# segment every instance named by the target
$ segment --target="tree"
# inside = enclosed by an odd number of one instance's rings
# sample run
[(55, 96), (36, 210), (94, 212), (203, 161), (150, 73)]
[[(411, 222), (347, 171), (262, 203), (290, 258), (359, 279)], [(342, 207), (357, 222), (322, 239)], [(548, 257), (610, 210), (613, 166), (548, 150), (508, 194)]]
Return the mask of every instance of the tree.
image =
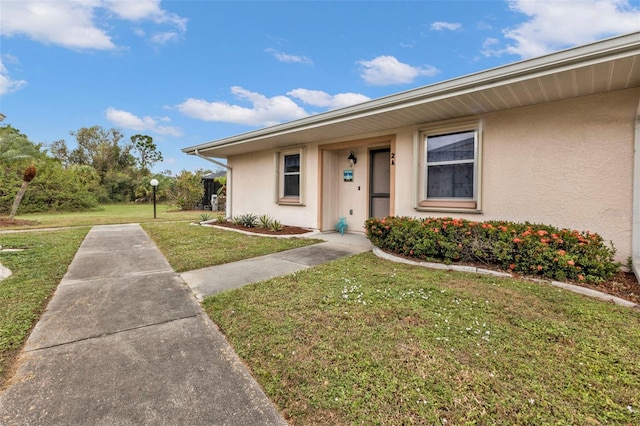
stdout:
[(138, 152), (139, 157), (137, 161), (144, 174), (148, 174), (150, 169), (154, 164), (163, 160), (163, 157), (160, 151), (158, 151), (152, 137), (145, 135), (137, 134), (130, 137), (133, 148)]
[(64, 139), (60, 139), (62, 140), (55, 141), (50, 145), (49, 150), (52, 156), (60, 161), (64, 167), (69, 167), (71, 164), (70, 156), (70, 152), (68, 148)]
[(81, 211), (97, 206), (97, 194), (100, 188), (97, 183), (99, 179), (94, 169), (89, 166), (73, 166), (66, 168), (56, 159), (49, 157), (38, 162), (38, 175), (29, 186), (29, 190), (22, 201), (19, 209), (23, 212), (63, 211)]
[(139, 171), (135, 169), (136, 159), (131, 153), (132, 144), (122, 144), (123, 135), (117, 128), (105, 129), (99, 126), (84, 127), (75, 132), (69, 133), (76, 138), (77, 147), (70, 151), (65, 141), (61, 140), (55, 142), (49, 147), (53, 156), (58, 159), (67, 167), (74, 165), (86, 165), (94, 168), (100, 179), (100, 185), (104, 189), (99, 195), (99, 202), (130, 201), (135, 197), (136, 182), (139, 178)]
[(36, 177), (37, 171), (36, 167), (32, 163), (24, 170), (23, 177), (23, 181), (21, 186), (14, 200), (11, 211), (9, 217), (10, 219), (14, 219), (15, 215), (20, 204), (23, 198), (26, 191), (27, 187), (31, 181)]
[(172, 202), (178, 206), (181, 210), (189, 210), (195, 207), (201, 201), (204, 194), (204, 187), (202, 184), (199, 172), (194, 173), (184, 170), (177, 176), (173, 189), (169, 195)]
[(16, 129), (10, 126), (2, 126), (0, 134), (0, 158), (7, 162), (21, 162), (25, 160), (29, 160), (29, 162), (22, 172), (22, 183), (14, 199), (9, 218), (13, 219), (22, 200), (29, 184), (36, 176), (37, 170), (33, 162), (35, 158), (42, 155), (40, 151), (40, 146), (34, 144), (23, 134)]
[(79, 165), (90, 165), (97, 171), (102, 180), (109, 171), (125, 171), (135, 164), (135, 159), (130, 153), (132, 145), (120, 145), (123, 135), (117, 128), (105, 129), (100, 126), (82, 127), (78, 131), (69, 133), (76, 138), (77, 147), (70, 151), (65, 141), (61, 140), (54, 142), (50, 147), (51, 154), (66, 166), (74, 164)]

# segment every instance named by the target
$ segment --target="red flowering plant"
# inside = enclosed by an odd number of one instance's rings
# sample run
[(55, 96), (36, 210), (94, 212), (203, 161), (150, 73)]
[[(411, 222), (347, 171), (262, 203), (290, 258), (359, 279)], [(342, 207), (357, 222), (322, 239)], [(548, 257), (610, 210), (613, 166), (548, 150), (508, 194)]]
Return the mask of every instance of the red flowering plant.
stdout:
[(583, 232), (557, 228), (549, 225), (500, 221), (477, 222), (447, 217), (438, 218), (387, 217), (382, 219), (370, 218), (365, 223), (366, 233), (372, 244), (388, 252), (419, 260), (449, 263), (460, 262), (480, 263), (505, 269), (516, 273), (560, 280), (571, 280), (597, 283), (608, 279), (619, 270), (621, 264), (615, 261), (615, 249), (611, 243), (607, 245), (600, 235), (587, 231)]

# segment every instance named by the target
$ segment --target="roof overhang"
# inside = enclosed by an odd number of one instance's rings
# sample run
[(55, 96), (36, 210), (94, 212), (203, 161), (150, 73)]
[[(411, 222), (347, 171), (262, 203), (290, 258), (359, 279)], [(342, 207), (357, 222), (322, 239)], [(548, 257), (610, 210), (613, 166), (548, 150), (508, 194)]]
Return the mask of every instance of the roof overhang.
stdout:
[(480, 114), (636, 87), (640, 87), (640, 31), (575, 48), (414, 89), (352, 106), (330, 111), (285, 123), (185, 148), (181, 151), (188, 154), (219, 158), (298, 144), (304, 144), (331, 140), (356, 138), (361, 135), (387, 131), (394, 129)]

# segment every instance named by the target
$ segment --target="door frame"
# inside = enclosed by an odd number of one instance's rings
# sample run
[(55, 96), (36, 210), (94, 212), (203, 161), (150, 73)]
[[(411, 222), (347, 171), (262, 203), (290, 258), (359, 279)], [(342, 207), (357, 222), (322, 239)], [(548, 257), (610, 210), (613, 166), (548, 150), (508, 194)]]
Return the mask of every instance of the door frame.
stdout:
[(374, 179), (374, 166), (373, 157), (375, 153), (389, 152), (389, 160), (391, 163), (391, 146), (387, 147), (377, 148), (372, 148), (368, 150), (369, 176), (368, 183), (368, 208), (367, 213), (369, 218), (373, 216), (373, 202), (374, 198), (387, 198), (389, 203), (388, 209), (390, 215), (391, 209), (391, 164), (389, 168), (389, 192), (385, 193), (373, 193)]
[[(331, 185), (337, 183), (338, 175), (332, 172), (333, 165), (329, 155), (325, 156), (325, 152), (335, 152), (353, 148), (366, 147), (368, 151), (378, 149), (390, 149), (391, 157), (395, 157), (396, 141), (396, 134), (388, 134), (373, 137), (318, 145), (318, 169), (317, 190), (318, 194), (317, 199), (317, 229), (324, 231), (329, 231), (333, 230), (333, 226), (338, 217), (337, 212), (329, 211), (327, 198), (339, 196), (331, 191)], [(395, 161), (392, 161), (390, 169), (390, 215), (395, 215)], [(367, 201), (366, 209), (369, 214), (369, 178), (369, 156), (367, 152), (366, 160), (367, 180), (366, 184), (367, 192)], [(333, 219), (327, 216), (335, 216), (335, 221)], [(329, 186), (325, 189), (325, 184)], [(325, 190), (329, 192), (325, 194)]]

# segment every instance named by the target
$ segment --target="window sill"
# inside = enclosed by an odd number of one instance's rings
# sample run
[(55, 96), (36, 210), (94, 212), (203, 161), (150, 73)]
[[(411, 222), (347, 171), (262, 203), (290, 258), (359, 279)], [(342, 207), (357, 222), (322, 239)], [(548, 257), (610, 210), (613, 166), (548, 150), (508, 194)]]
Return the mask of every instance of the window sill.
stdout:
[(477, 208), (477, 202), (472, 200), (471, 201), (439, 200), (428, 200), (430, 201), (422, 200), (415, 209), (418, 211), (451, 212), (460, 213), (466, 213), (479, 214), (483, 212)]
[(279, 198), (277, 204), (280, 205), (287, 205), (298, 206), (302, 206), (304, 205), (300, 200), (299, 198)]

